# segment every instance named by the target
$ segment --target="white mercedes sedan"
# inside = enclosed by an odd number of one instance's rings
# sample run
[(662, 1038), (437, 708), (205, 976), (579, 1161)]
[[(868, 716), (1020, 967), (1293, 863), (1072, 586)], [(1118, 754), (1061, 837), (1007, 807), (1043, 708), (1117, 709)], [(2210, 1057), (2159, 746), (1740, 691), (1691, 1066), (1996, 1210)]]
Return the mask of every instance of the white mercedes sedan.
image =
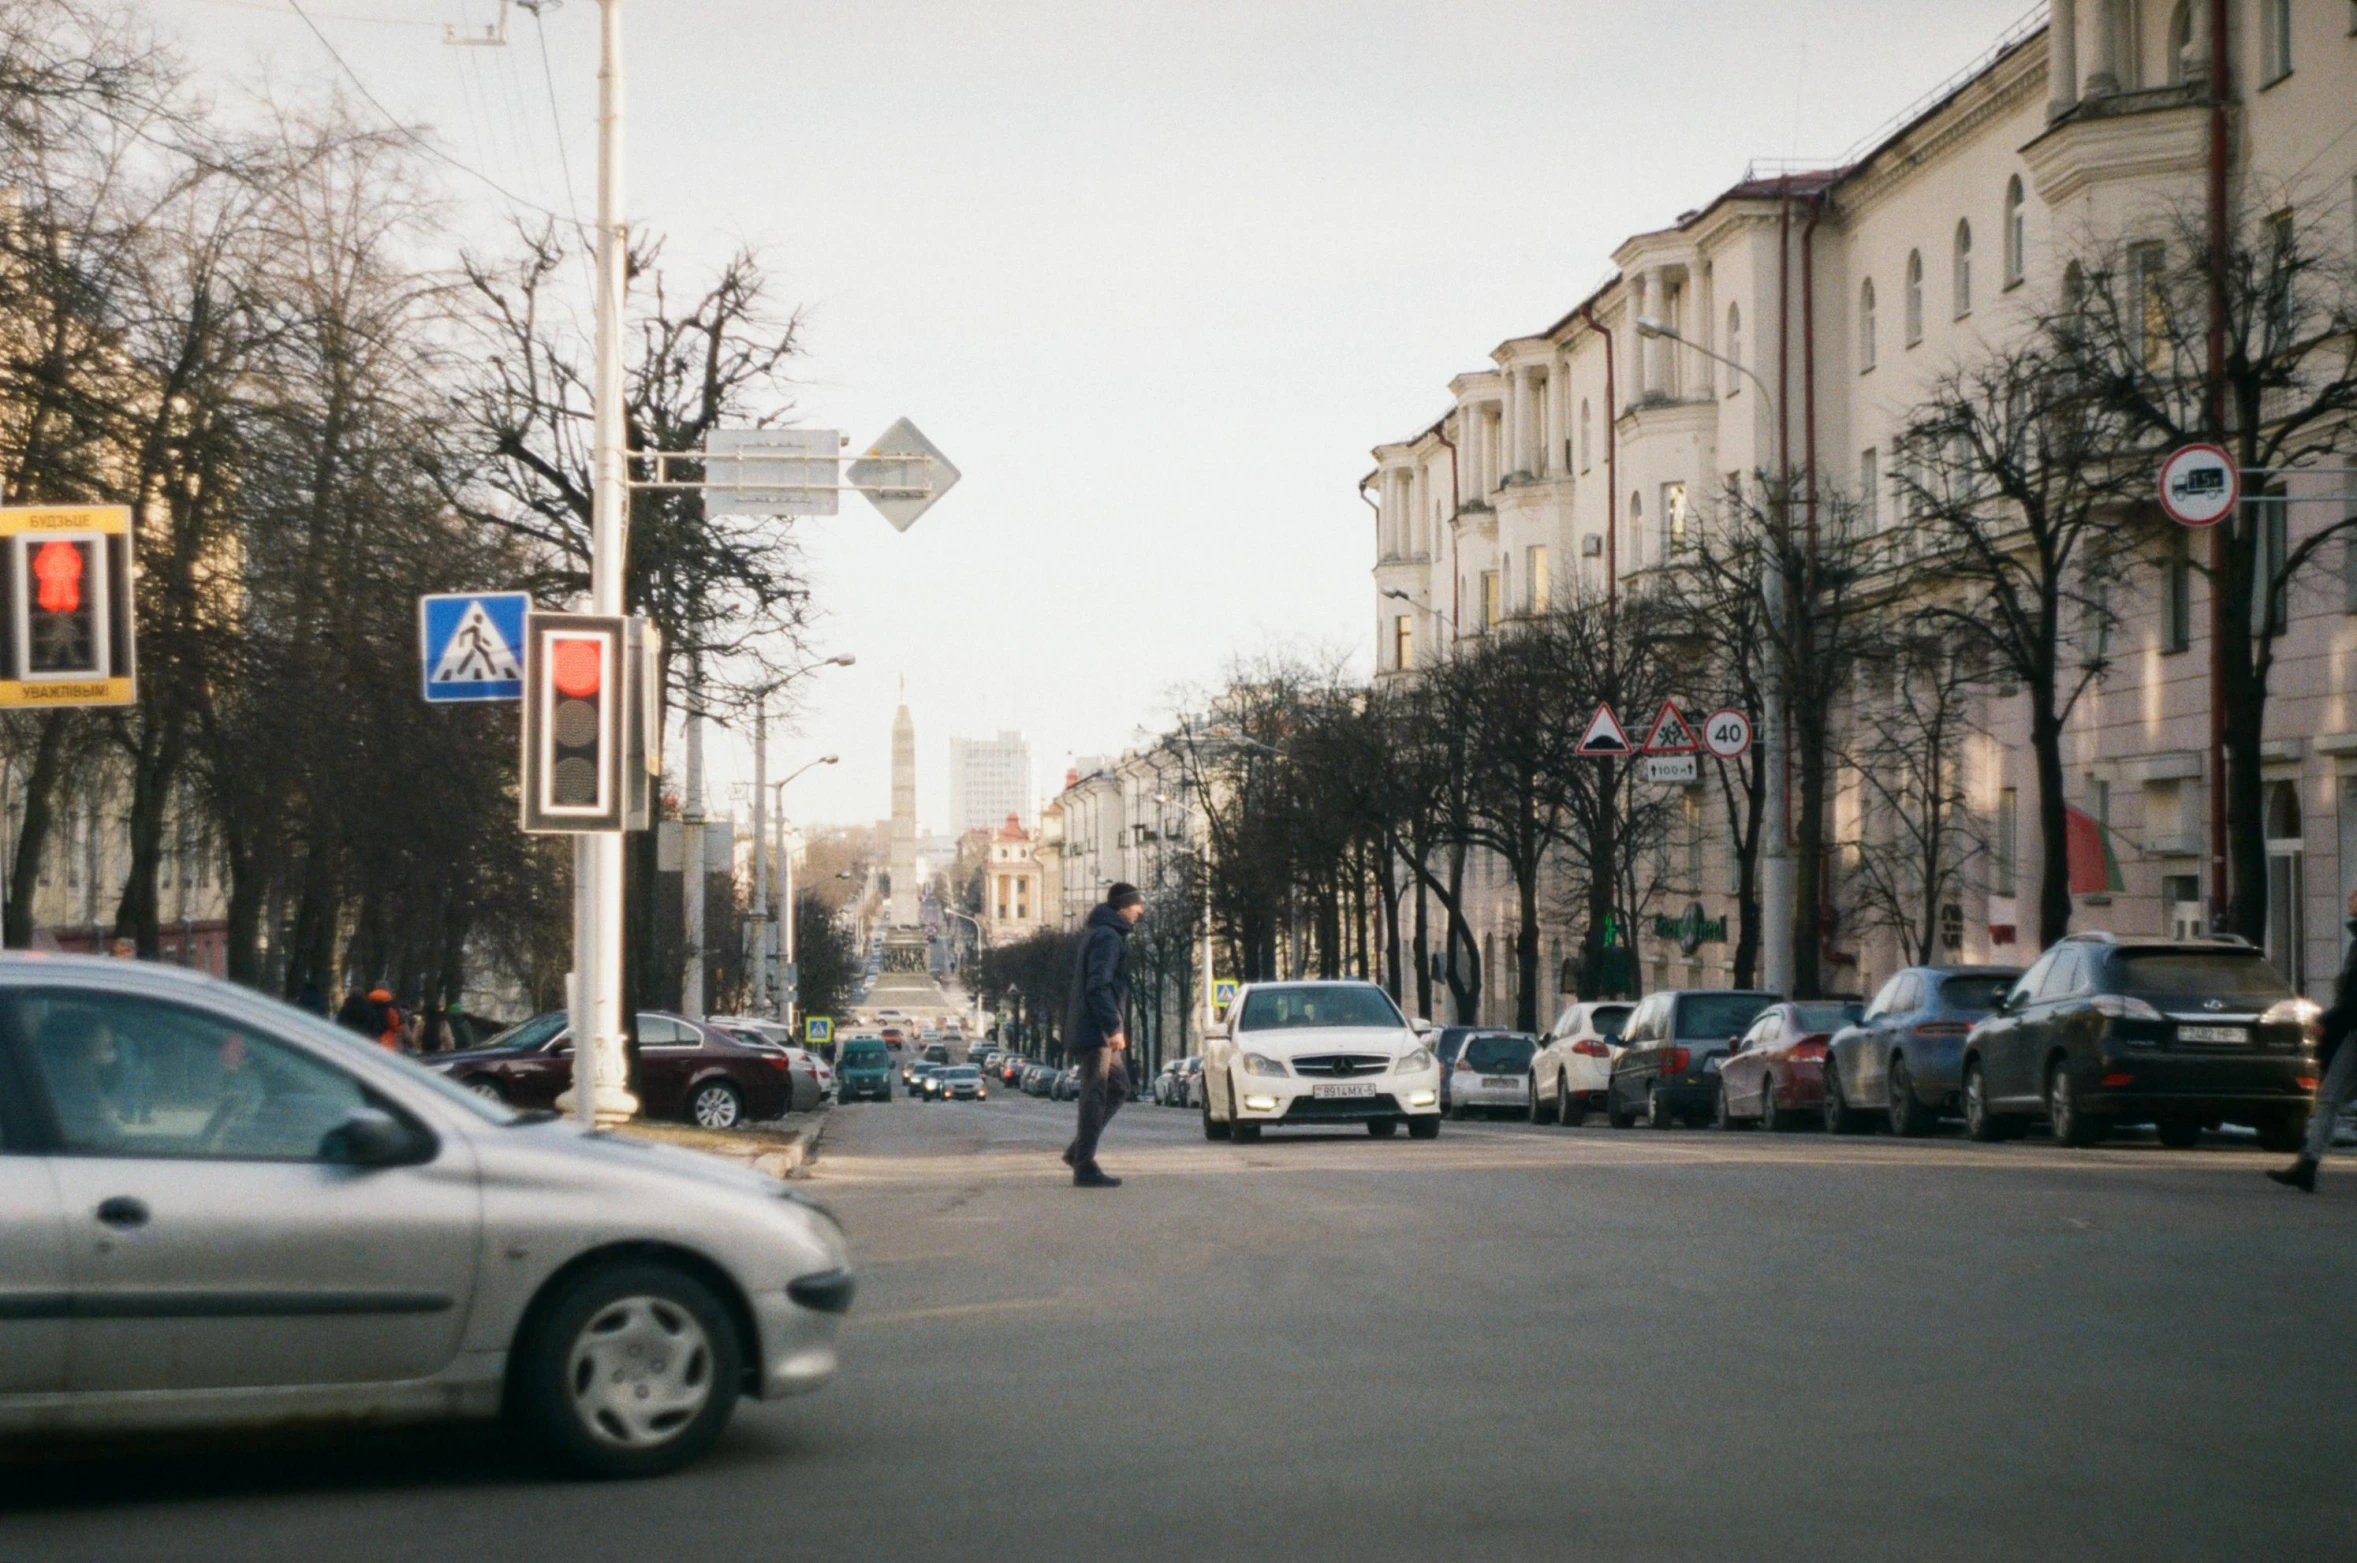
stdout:
[(1440, 1075), (1437, 1060), (1425, 1042), (1430, 1023), (1407, 1021), (1382, 987), (1365, 981), (1247, 983), (1238, 993), (1225, 1022), (1212, 1028), (1202, 1063), (1202, 1111), (1206, 1138), (1256, 1141), (1264, 1127), (1325, 1127), (1361, 1123), (1376, 1137), (1390, 1136), (1404, 1122), (1413, 1138), (1434, 1139), (1440, 1128)]

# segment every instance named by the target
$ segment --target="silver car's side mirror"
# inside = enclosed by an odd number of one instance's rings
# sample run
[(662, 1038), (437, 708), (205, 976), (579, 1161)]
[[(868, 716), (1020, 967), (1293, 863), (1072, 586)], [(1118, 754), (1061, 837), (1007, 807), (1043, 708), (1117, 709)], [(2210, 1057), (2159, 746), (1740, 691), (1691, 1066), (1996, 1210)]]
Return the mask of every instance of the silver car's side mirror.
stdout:
[(380, 1108), (364, 1106), (356, 1109), (322, 1139), (321, 1158), (356, 1166), (381, 1167), (425, 1160), (432, 1147), (429, 1139)]

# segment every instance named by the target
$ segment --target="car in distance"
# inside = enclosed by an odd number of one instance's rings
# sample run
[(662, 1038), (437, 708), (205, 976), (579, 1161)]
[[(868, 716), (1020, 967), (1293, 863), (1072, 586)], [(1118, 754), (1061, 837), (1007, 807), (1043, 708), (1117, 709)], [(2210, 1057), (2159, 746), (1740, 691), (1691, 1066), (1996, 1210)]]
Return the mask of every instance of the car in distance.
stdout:
[(1612, 1059), (1606, 1098), (1607, 1119), (1616, 1128), (1628, 1127), (1641, 1116), (1654, 1128), (1668, 1128), (1677, 1123), (1699, 1124), (1715, 1113), (1719, 1063), (1765, 1007), (1780, 1000), (1779, 994), (1760, 990), (1666, 990), (1643, 997), (1627, 1019), (1620, 1052)]
[(1531, 1121), (1576, 1127), (1603, 1104), (1609, 1080), (1611, 1059), (1619, 1049), (1622, 1030), (1635, 1005), (1624, 1001), (1578, 1001), (1564, 1008), (1532, 1062)]
[[(706, 1128), (722, 1129), (815, 1107), (823, 1090), (813, 1070), (796, 1070), (791, 1056), (770, 1046), (746, 1041), (723, 1028), (656, 1011), (637, 1012), (639, 1049), (636, 1091), (648, 1116), (682, 1119)], [(519, 1108), (549, 1109), (572, 1083), (573, 1055), (568, 1016), (560, 1011), (538, 1016), (471, 1049), (427, 1056), (422, 1062), (470, 1090)]]
[(1836, 1032), (1827, 1050), (1824, 1125), (1831, 1133), (1857, 1133), (1879, 1118), (1898, 1136), (1929, 1134), (1940, 1116), (1959, 1111), (1964, 1041), (1973, 1024), (1985, 1016), (2022, 974), (2015, 966), (1917, 966), (1900, 969), (1879, 988), (1857, 1022)]
[(2191, 1146), (2205, 1127), (2229, 1121), (2251, 1126), (2268, 1150), (2295, 1150), (2302, 1140), (2317, 1079), (2322, 1014), (2314, 1003), (2296, 994), (2260, 951), (2238, 941), (2166, 940), (2080, 932), (2067, 936), (2045, 952), (1965, 1038), (1961, 1091), (1968, 1135), (1982, 1141), (2004, 1137), (2041, 1118), (2063, 1145), (2091, 1145), (2117, 1124), (2150, 1122), (2165, 1145)]
[(1465, 1039), (1454, 1060), (1448, 1091), (1448, 1117), (1462, 1119), (1470, 1113), (1528, 1115), (1530, 1100), (1530, 1069), (1539, 1041), (1528, 1034), (1501, 1030), (1476, 1031)]
[(1203, 1125), (1207, 1139), (1257, 1140), (1265, 1127), (1311, 1127), (1363, 1123), (1374, 1136), (1390, 1136), (1403, 1122), (1416, 1139), (1437, 1137), (1440, 1125), (1440, 1068), (1431, 1049), (1382, 988), (1366, 981), (1248, 983), (1241, 988), (1226, 1020), (1211, 1027), (1202, 1059)]
[(979, 1069), (971, 1065), (953, 1065), (936, 1071), (926, 1077), (923, 1100), (927, 1102), (957, 1100), (973, 1101), (987, 1099), (987, 1093)]
[(1850, 1000), (1779, 1001), (1762, 1012), (1719, 1066), (1716, 1121), (1721, 1130), (1759, 1125), (1769, 1131), (1788, 1130), (1817, 1118), (1825, 1104), (1824, 1059), (1834, 1032), (1860, 1018), (1864, 1006)]
[(890, 1101), (892, 1075), (889, 1055), (880, 1037), (859, 1036), (848, 1040), (841, 1049), (840, 1092), (842, 1101), (867, 1100)]
[(515, 1109), (277, 1001), (174, 967), (124, 961), (0, 957), (0, 1059), (9, 1154), (0, 1157), (0, 1241), (13, 1305), (0, 1320), (0, 1432), (12, 1436), (507, 1416), (580, 1471), (614, 1477), (654, 1475), (693, 1460), (718, 1437), (740, 1396), (775, 1397), (818, 1388), (837, 1371), (836, 1330), (854, 1289), (844, 1237), (832, 1216), (782, 1183), (694, 1152), (582, 1130), (572, 1119)]
[(911, 1066), (905, 1093), (912, 1098), (923, 1098), (927, 1080), (947, 1066), (927, 1061), (919, 1061)]

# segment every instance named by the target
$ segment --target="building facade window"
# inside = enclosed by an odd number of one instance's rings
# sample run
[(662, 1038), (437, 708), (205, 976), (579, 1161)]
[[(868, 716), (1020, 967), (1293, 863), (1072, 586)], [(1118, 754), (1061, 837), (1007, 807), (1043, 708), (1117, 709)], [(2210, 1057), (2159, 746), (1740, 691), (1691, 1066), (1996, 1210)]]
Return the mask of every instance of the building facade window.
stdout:
[(1971, 267), (1972, 235), (1968, 220), (1960, 219), (1954, 232), (1952, 256), (1952, 314), (1960, 320), (1972, 312), (1972, 278)]
[(2138, 338), (2137, 359), (2149, 372), (2160, 373), (2167, 369), (2170, 357), (2169, 309), (2164, 276), (2164, 252), (2159, 244), (2137, 244), (2129, 252), (2132, 317)]
[(1592, 466), (1592, 432), (1590, 402), (1584, 398), (1580, 402), (1579, 419), (1579, 468), (1584, 474)]
[(1879, 464), (1877, 448), (1870, 447), (1861, 452), (1859, 474), (1859, 497), (1860, 517), (1865, 529), (1870, 532), (1879, 530), (1880, 520), (1879, 489)]
[[(1726, 339), (1726, 356), (1730, 363), (1738, 368), (1743, 364), (1741, 318), (1739, 306), (1731, 303), (1728, 308)], [(1728, 388), (1726, 394), (1731, 397), (1740, 393), (1742, 375), (1732, 371), (1728, 376)]]
[(2161, 597), (2161, 648), (2164, 653), (2179, 653), (2190, 649), (2192, 618), (2191, 587), (2192, 568), (2189, 530), (2178, 526), (2170, 534), (2165, 558)]
[(1414, 645), (1413, 620), (1411, 616), (1403, 613), (1395, 616), (1393, 622), (1393, 665), (1396, 670), (1405, 672), (1414, 667)]
[(1533, 545), (1526, 550), (1526, 607), (1531, 614), (1540, 615), (1548, 612), (1551, 604), (1551, 578), (1548, 548), (1543, 545)]
[(2293, 67), (2292, 18), (2291, 0), (2261, 0), (2262, 62), (2262, 84), (2271, 84), (2291, 74)]
[(1481, 572), (1479, 579), (1479, 606), (1481, 627), (1485, 632), (1497, 624), (1501, 617), (1500, 579), (1499, 572), (1491, 570)]
[(2009, 288), (2021, 284), (2026, 273), (2026, 200), (2023, 182), (2018, 174), (2009, 178), (2006, 193), (2004, 276), (2005, 286)]
[(1688, 545), (1688, 513), (1686, 485), (1682, 482), (1672, 482), (1661, 485), (1661, 511), (1665, 557), (1683, 552)]
[(1904, 306), (1904, 334), (1907, 347), (1913, 347), (1921, 341), (1923, 329), (1923, 264), (1920, 251), (1910, 251), (1907, 263)]
[(1870, 372), (1877, 366), (1877, 313), (1875, 288), (1872, 279), (1868, 278), (1861, 285), (1859, 301), (1859, 357), (1861, 373)]
[(2173, 10), (2168, 31), (2168, 51), (2165, 63), (2168, 83), (2173, 86), (2183, 84), (2192, 77), (2194, 7), (2190, 0), (2179, 0)]
[(2256, 532), (2252, 581), (2252, 624), (2255, 633), (2278, 634), (2285, 627), (2286, 605), (2282, 576), (2288, 555), (2288, 505), (2285, 486), (2279, 482), (2268, 485), (2255, 507)]
[(1632, 563), (1641, 562), (1642, 530), (1643, 511), (1640, 493), (1631, 492), (1628, 509), (1628, 545), (1629, 557)]

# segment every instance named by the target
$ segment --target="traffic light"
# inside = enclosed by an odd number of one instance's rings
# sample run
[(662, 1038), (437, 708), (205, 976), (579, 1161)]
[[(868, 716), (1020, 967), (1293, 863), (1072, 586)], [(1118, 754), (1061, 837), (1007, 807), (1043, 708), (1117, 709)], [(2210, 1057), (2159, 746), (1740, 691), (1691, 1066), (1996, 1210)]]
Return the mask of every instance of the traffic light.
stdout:
[(129, 514), (127, 507), (15, 507), (0, 511), (0, 545), (5, 547), (0, 593), (5, 605), (6, 643), (0, 650), (0, 706), (85, 706), (127, 704), (135, 700)]
[(522, 826), (527, 832), (572, 833), (619, 831), (626, 828), (632, 682), (628, 621), (620, 617), (534, 612), (527, 619), (522, 768)]

